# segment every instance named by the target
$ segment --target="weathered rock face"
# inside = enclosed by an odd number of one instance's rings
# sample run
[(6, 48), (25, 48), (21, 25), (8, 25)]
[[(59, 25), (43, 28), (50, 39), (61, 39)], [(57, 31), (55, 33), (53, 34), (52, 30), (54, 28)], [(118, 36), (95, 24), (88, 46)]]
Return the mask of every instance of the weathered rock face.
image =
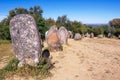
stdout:
[(76, 33), (74, 37), (74, 40), (78, 40), (82, 39), (82, 36), (78, 33)]
[(97, 38), (101, 38), (105, 37), (101, 34), (97, 36), (99, 37)]
[(60, 27), (58, 33), (59, 31), (60, 43), (63, 44), (67, 44), (68, 42), (68, 32), (66, 28), (64, 27)]
[(88, 33), (86, 33), (85, 36), (86, 37), (90, 38), (90, 34)]
[(71, 31), (68, 31), (68, 38), (73, 38), (73, 35)]
[(94, 38), (94, 33), (91, 33), (90, 36), (90, 38)]
[(110, 33), (109, 32), (107, 37), (109, 38), (112, 38), (112, 34)]
[(48, 30), (47, 32), (46, 30), (45, 35), (45, 40), (47, 41)]
[(18, 65), (19, 67), (22, 66), (24, 65), (22, 64), (27, 64), (31, 65), (32, 64), (36, 65), (39, 61), (39, 59), (41, 52), (41, 42), (40, 33), (39, 33), (37, 28), (36, 25), (35, 21), (33, 17), (27, 14), (22, 14), (18, 15), (12, 18), (10, 22), (10, 31), (12, 42), (13, 49), (15, 54), (19, 61), (20, 61)]
[(58, 30), (56, 26), (54, 25), (55, 26), (51, 26), (51, 27), (48, 31), (47, 36), (46, 40), (47, 38), (47, 43), (49, 48), (51, 49), (49, 50), (57, 50), (55, 51), (60, 50), (61, 44), (60, 46), (60, 41), (58, 33)]

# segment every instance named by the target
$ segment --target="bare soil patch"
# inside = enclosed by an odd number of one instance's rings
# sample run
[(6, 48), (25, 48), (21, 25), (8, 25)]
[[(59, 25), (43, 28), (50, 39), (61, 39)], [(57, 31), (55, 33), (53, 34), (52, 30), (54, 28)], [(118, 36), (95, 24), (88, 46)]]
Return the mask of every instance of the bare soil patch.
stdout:
[(61, 52), (51, 52), (51, 54), (53, 58), (53, 62), (56, 62), (55, 67), (51, 72), (53, 73), (53, 76), (49, 78), (45, 79), (46, 80), (120, 80), (120, 45), (120, 40), (112, 39), (102, 38), (104, 39), (93, 38), (95, 39), (93, 39), (86, 38), (79, 41), (75, 41), (71, 39), (69, 39), (69, 45), (64, 45), (63, 47), (63, 51)]

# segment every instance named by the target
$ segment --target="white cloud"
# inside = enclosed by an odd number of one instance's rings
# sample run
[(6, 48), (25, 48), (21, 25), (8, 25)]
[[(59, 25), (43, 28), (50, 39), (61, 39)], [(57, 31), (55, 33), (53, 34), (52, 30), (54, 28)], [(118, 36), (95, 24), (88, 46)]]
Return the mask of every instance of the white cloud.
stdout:
[(7, 16), (0, 15), (0, 21), (7, 17)]

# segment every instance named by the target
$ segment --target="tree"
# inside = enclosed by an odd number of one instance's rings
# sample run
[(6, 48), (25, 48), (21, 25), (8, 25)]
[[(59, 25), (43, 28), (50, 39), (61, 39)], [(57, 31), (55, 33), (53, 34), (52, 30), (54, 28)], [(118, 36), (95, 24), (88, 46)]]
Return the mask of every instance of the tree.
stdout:
[(56, 21), (56, 25), (60, 27), (61, 26), (65, 26), (66, 22), (67, 24), (67, 20), (68, 20), (66, 15), (64, 15), (60, 17), (59, 15)]
[(51, 18), (49, 18), (45, 20), (47, 25), (48, 26), (52, 26), (56, 24), (55, 20)]
[(10, 36), (9, 27), (7, 26), (3, 26), (1, 27), (0, 28), (0, 39), (5, 40), (10, 40), (11, 39)]
[(112, 33), (116, 36), (118, 36), (120, 33), (120, 18), (115, 18), (117, 19), (114, 19), (110, 21), (109, 20), (110, 28), (109, 26), (111, 33)]
[(117, 19), (114, 19), (110, 21), (109, 22), (109, 23), (111, 27), (120, 28), (120, 18), (115, 18)]
[(34, 17), (35, 20), (38, 28), (41, 34), (42, 39), (44, 39), (44, 35), (45, 31), (49, 30), (48, 29), (48, 26), (47, 26), (45, 21), (43, 17), (42, 16), (43, 10), (39, 7), (41, 6), (35, 6), (33, 7), (29, 8), (31, 9), (20, 8), (16, 8), (9, 11), (9, 14), (7, 18), (3, 19), (0, 23), (1, 26), (0, 29), (1, 32), (0, 33), (1, 37), (0, 38), (3, 39), (10, 39), (9, 30), (9, 25), (11, 18), (15, 16), (15, 15), (22, 14), (29, 14)]
[(82, 23), (77, 21), (74, 21), (72, 24), (73, 28), (73, 32), (76, 33), (82, 33), (81, 28), (82, 27), (83, 27)]

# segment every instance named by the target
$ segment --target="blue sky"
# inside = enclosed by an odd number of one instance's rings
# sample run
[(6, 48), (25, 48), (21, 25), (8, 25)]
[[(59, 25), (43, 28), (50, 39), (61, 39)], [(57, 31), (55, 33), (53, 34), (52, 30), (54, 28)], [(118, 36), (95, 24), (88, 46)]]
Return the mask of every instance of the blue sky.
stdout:
[(77, 20), (82, 22), (83, 23), (108, 23), (108, 21), (114, 18), (120, 18), (120, 0), (0, 0), (0, 20), (7, 16), (9, 12), (9, 10), (13, 9), (17, 7), (21, 7), (29, 9), (29, 8), (34, 6), (37, 5), (41, 6), (41, 8), (42, 8), (44, 12), (43, 11), (43, 16), (44, 18), (48, 18), (50, 17), (55, 19), (56, 20), (58, 16), (67, 15), (67, 17), (71, 20)]

